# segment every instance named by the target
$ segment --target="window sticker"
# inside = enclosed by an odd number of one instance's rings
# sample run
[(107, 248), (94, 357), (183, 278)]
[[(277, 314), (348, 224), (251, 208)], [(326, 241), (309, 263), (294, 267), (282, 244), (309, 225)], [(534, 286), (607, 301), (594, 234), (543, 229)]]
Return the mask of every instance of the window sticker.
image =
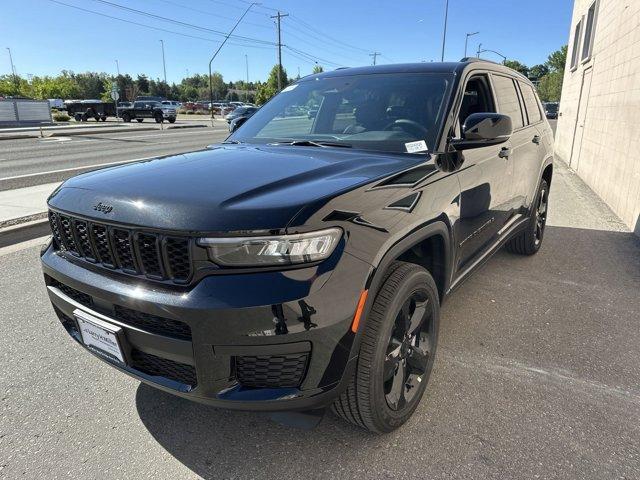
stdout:
[(423, 140), (418, 141), (405, 143), (405, 146), (408, 153), (412, 153), (427, 152), (428, 150), (427, 143)]

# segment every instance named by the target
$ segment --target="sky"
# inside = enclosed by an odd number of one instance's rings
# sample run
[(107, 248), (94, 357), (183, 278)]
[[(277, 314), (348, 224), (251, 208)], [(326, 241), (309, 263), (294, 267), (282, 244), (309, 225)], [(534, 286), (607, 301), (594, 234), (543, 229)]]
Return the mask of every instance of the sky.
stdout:
[[(117, 73), (116, 59), (121, 73), (144, 74), (151, 78), (164, 78), (161, 39), (164, 43), (167, 79), (170, 83), (195, 73), (206, 73), (211, 56), (250, 3), (245, 0), (0, 0), (0, 74), (10, 73), (9, 46), (17, 73), (24, 75), (56, 75), (62, 70)], [(250, 81), (264, 80), (277, 60), (277, 35), (273, 16), (279, 11), (290, 15), (282, 18), (283, 65), (290, 77), (309, 74), (316, 62), (328, 70), (343, 66), (356, 66), (372, 64), (371, 52), (379, 52), (377, 63), (440, 61), (446, 0), (266, 0), (251, 9), (213, 62), (213, 70), (222, 73), (225, 81), (245, 80), (247, 62)], [(468, 53), (474, 55), (478, 45), (529, 65), (543, 63), (551, 52), (568, 42), (573, 0), (449, 0), (445, 60), (456, 61), (463, 57), (466, 33), (481, 32), (469, 38)], [(502, 59), (489, 51), (482, 55), (497, 62)]]

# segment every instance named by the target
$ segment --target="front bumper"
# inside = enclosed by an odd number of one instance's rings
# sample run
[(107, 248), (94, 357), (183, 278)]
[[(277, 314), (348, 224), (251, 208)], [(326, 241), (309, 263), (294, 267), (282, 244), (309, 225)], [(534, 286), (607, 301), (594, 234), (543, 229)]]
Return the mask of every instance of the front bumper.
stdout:
[(225, 408), (270, 411), (302, 410), (327, 406), (346, 386), (355, 365), (354, 335), (350, 329), (359, 295), (373, 267), (343, 251), (330, 270), (324, 264), (289, 271), (210, 275), (191, 287), (167, 286), (88, 268), (65, 253), (48, 248), (41, 257), (49, 296), (57, 314), (69, 334), (81, 344), (73, 311), (79, 309), (122, 328), (126, 365), (119, 365), (97, 356), (120, 370), (160, 389), (197, 401)]

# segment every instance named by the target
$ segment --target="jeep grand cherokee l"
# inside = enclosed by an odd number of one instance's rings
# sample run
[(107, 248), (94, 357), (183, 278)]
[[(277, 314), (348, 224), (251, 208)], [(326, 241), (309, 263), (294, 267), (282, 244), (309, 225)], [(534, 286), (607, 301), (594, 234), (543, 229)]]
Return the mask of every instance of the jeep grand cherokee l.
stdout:
[[(457, 63), (409, 64), (346, 69), (309, 76), (285, 88), (220, 145), (199, 151), (93, 171), (66, 181), (48, 200), (52, 239), (41, 255), (47, 291), (62, 325), (73, 339), (110, 365), (164, 391), (219, 407), (277, 412), (321, 411), (327, 406), (352, 423), (376, 432), (388, 432), (407, 421), (426, 390), (436, 351), (441, 301), (503, 244), (512, 252), (527, 255), (537, 253), (543, 239), (552, 171), (552, 134), (532, 84), (513, 70), (489, 62), (466, 59)], [(313, 117), (290, 113), (304, 110), (309, 105), (319, 105)]]

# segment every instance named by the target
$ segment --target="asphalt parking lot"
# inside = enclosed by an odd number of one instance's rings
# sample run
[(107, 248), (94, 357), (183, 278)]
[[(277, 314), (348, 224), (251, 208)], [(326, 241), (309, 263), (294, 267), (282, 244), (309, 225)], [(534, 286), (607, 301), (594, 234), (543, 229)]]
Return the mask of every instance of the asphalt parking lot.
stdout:
[(374, 436), (349, 425), (328, 414), (316, 430), (303, 431), (281, 426), (258, 414), (217, 410), (163, 394), (111, 369), (78, 347), (63, 331), (47, 300), (38, 263), (39, 240), (0, 250), (0, 326), (4, 332), (0, 360), (0, 478), (226, 478), (243, 479), (266, 478), (640, 478), (640, 341), (638, 293), (640, 289), (640, 243), (581, 181), (566, 168), (558, 165), (553, 180), (549, 221), (544, 245), (537, 257), (523, 258), (501, 252), (464, 284), (443, 306), (439, 350), (430, 386), (414, 417), (402, 429), (386, 436)]

